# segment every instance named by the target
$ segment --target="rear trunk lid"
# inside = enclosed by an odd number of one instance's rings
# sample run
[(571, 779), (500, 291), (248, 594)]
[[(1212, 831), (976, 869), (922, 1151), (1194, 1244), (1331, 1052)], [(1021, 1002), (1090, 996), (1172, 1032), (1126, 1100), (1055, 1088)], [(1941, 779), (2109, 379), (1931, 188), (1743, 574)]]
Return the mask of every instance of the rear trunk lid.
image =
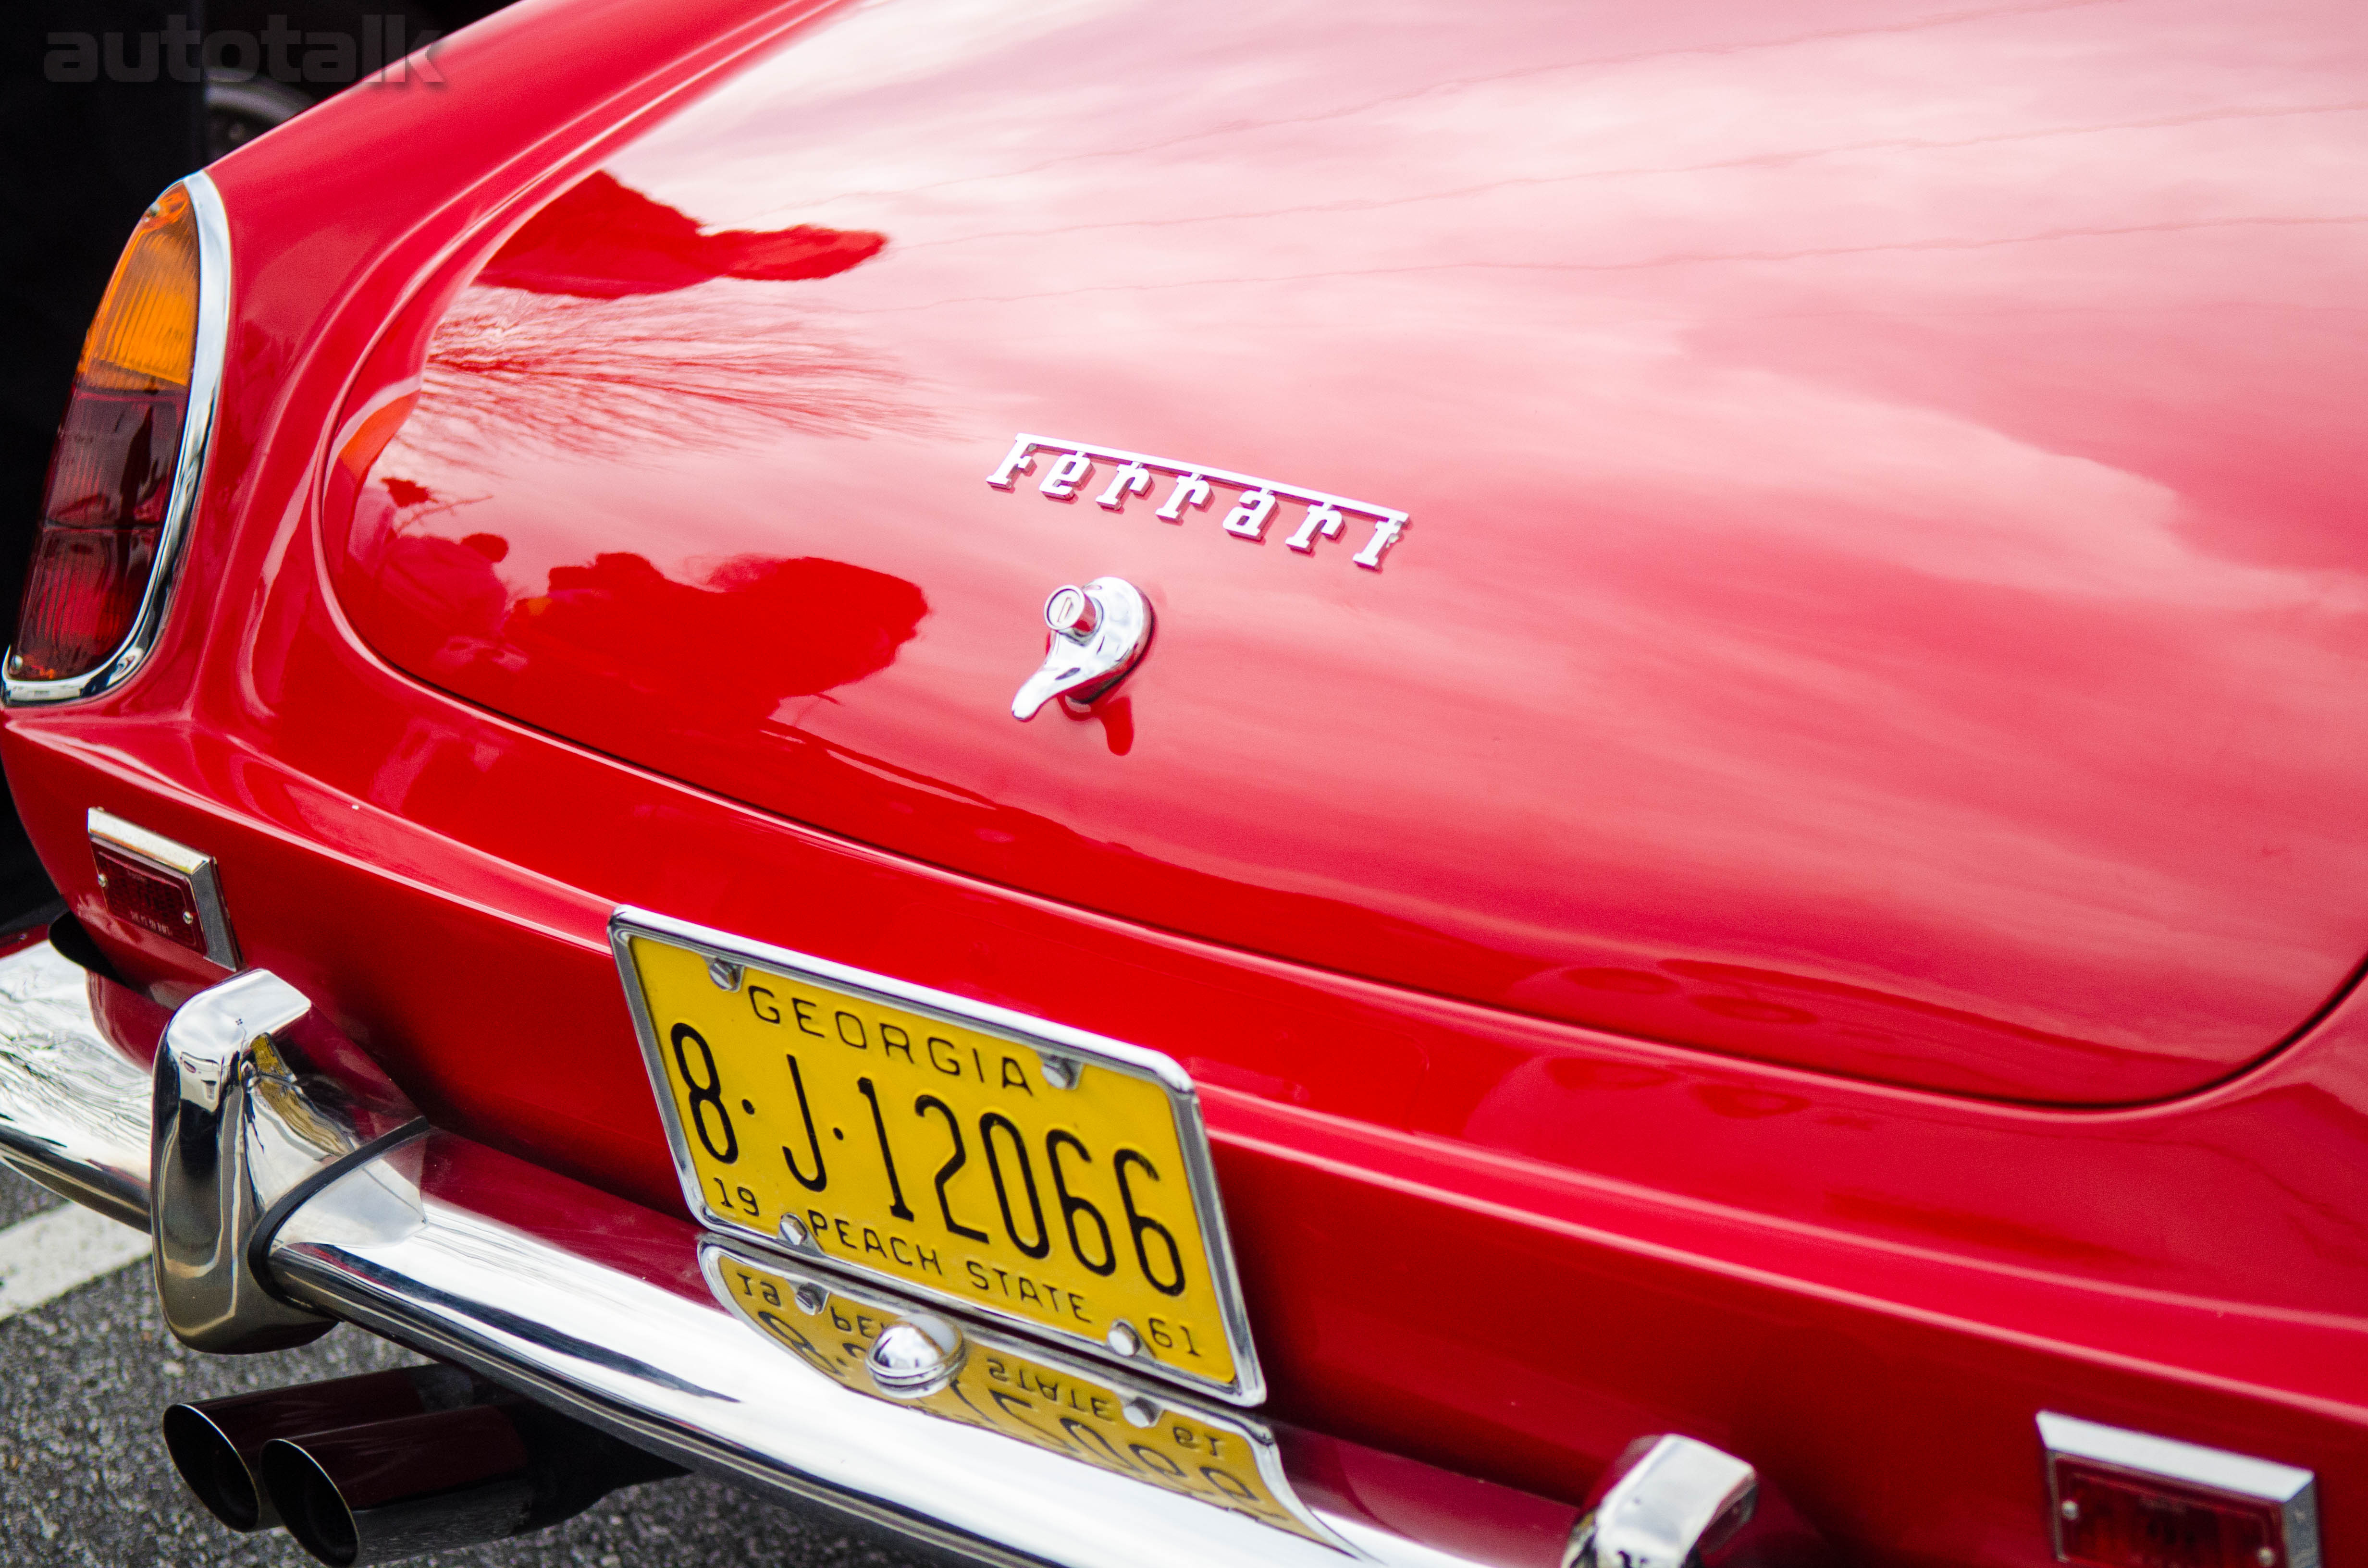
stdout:
[[(680, 111), (539, 211), (450, 305), (410, 410), (331, 535), (334, 584), (358, 631), (398, 667), (490, 709), (757, 808), (1020, 890), (1260, 953), (1577, 1024), (1908, 1085), (2062, 1105), (2146, 1101), (2206, 1085), (2276, 1047), (2344, 986), (2368, 934), (2368, 626), (2357, 556), (2363, 228), (2339, 210), (2368, 120), (2312, 107), (2361, 63), (2359, 30), (2307, 7), (2085, 7), (1899, 23), (1886, 7), (1841, 6), (1817, 28), (1742, 6), (1413, 7), (1342, 24), (1334, 7), (911, 4), (857, 9)], [(1009, 712), (1044, 649), (1047, 594), (1108, 574), (1139, 586), (1156, 619), (1143, 665), (1087, 714)], [(1258, 536), (1228, 530), (1244, 483), (1162, 515), (1181, 476), (1214, 471), (1288, 487)], [(1053, 482), (1064, 442), (1099, 449), (1068, 494)], [(1307, 495), (1365, 503), (1330, 537)], [(993, 485), (1022, 432), (1055, 443)], [(1373, 511), (1404, 512), (1404, 536), (1377, 553)], [(1137, 494), (1114, 452), (1158, 459)]]

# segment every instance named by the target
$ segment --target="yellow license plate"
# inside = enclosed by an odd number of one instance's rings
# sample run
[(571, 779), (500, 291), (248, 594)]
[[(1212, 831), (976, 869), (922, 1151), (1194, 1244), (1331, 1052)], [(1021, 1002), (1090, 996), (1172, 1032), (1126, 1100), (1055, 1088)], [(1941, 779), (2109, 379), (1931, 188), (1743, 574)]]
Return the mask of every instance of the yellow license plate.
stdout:
[(1232, 1270), (1199, 1109), (1188, 1078), (1166, 1057), (1025, 1017), (649, 915), (620, 909), (610, 930), (688, 1199), (703, 1221), (1043, 1331), (1246, 1403), (1263, 1394)]
[[(1040, 1352), (972, 1333), (962, 1363), (946, 1384), (917, 1398), (896, 1396), (896, 1401), (1246, 1516), (1328, 1546), (1340, 1544), (1305, 1512), (1288, 1488), (1271, 1435), (1251, 1422), (1048, 1358)], [(855, 1392), (883, 1398), (866, 1369), (866, 1349), (905, 1309), (896, 1302), (755, 1261), (721, 1244), (704, 1244), (701, 1263), (712, 1289), (737, 1314), (820, 1373)]]

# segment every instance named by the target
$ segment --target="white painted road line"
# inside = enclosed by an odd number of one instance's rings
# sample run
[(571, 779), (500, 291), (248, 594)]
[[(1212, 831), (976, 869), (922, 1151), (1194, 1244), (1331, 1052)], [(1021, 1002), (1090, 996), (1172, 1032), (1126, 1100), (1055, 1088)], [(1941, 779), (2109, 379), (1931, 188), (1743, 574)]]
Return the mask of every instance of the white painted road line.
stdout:
[(71, 1202), (0, 1231), (0, 1321), (32, 1309), (147, 1256), (150, 1249), (149, 1235)]

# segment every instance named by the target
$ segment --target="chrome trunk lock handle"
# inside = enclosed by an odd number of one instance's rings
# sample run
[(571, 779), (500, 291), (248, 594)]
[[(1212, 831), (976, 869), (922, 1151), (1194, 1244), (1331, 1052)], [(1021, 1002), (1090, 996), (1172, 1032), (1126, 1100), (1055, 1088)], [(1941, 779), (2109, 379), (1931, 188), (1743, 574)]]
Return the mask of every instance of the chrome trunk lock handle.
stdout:
[(1060, 696), (1070, 711), (1078, 712), (1119, 684), (1141, 659), (1151, 637), (1154, 618), (1148, 602), (1135, 587), (1116, 576), (1102, 576), (1080, 587), (1067, 585), (1055, 590), (1044, 605), (1043, 617), (1049, 634), (1047, 653), (1039, 667), (1019, 688), (1012, 702), (1013, 717), (1023, 722), (1031, 718), (1048, 700)]

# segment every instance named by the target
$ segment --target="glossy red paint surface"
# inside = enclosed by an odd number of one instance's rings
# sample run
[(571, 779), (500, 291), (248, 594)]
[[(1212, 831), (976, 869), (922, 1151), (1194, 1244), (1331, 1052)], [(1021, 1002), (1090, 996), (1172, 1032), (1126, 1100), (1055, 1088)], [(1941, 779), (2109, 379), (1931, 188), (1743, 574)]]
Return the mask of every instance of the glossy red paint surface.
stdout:
[[(2341, 989), (2368, 944), (2368, 634), (2355, 540), (2362, 214), (2338, 169), (2368, 151), (2357, 16), (2328, 4), (2044, 7), (1927, 17), (1897, 5), (1510, 6), (1366, 16), (1266, 5), (883, 7), (848, 16), (635, 140), (547, 203), (455, 299), (464, 262), (396, 330), (377, 378), (425, 386), (330, 535), (334, 579), (357, 631), (400, 668), (527, 722), (778, 813), (1014, 887), (1264, 952), (1531, 1013), (1872, 1078), (2031, 1101), (2138, 1102), (2192, 1090), (2268, 1051)], [(1295, 555), (1292, 503), (1256, 544), (1219, 527), (1236, 492), (1162, 523), (1167, 481), (1115, 515), (1094, 505), (1111, 462), (1064, 501), (984, 483), (1023, 428), (1330, 488), (1414, 514), (1380, 574), (1349, 564), (1368, 525)], [(1009, 720), (1052, 586), (1112, 572), (1144, 588), (1159, 617), (1152, 656), (1095, 719)]]
[[(439, 1124), (672, 1215), (680, 1200), (601, 929), (615, 903), (633, 903), (1165, 1050), (1204, 1085), (1222, 1183), (1277, 1413), (1316, 1429), (1571, 1501), (1640, 1432), (1687, 1431), (1748, 1455), (1857, 1562), (2007, 1564), (2045, 1560), (2035, 1412), (2044, 1407), (2308, 1466), (2319, 1472), (2330, 1562), (2368, 1553), (2368, 1003), (2347, 999), (2291, 1048), (2208, 1090), (2153, 1107), (2084, 1112), (1916, 1091), (1649, 1040), (1327, 971), (1101, 914), (803, 824), (488, 712), (388, 667), (346, 624), (323, 551), (322, 480), (370, 399), (390, 321), (426, 332), (499, 236), (643, 132), (632, 118), (790, 17), (617, 4), (515, 9), (452, 46), (449, 100), (354, 94), (217, 168), (234, 228), (240, 307), (221, 425), (181, 596), (151, 666), (99, 702), (9, 714), (0, 750), (34, 838), (79, 915), (154, 1000), (175, 1002), (213, 976), (105, 916), (82, 827), (93, 804), (214, 853), (247, 959), (286, 976)], [(1340, 593), (1418, 584), (1441, 511), (1413, 503), (1417, 524), (1381, 577), (1185, 528), (1162, 549), (1206, 551), (1250, 596), (1290, 571), (1338, 569)], [(2234, 56), (2223, 11), (2072, 6), (1988, 13), (1955, 26), (2024, 28), (2036, 83), (2049, 28), (2147, 12), (2131, 51), (2189, 38), (2201, 81)], [(960, 478), (1014, 524), (1061, 575), (1112, 569), (1046, 542), (1117, 520), (990, 491), (967, 461)], [(2260, 342), (2287, 374), (2246, 381), (2256, 406), (2298, 408), (2311, 374), (2339, 375), (2341, 324)], [(1968, 50), (1896, 6), (1826, 17), (1878, 65), (1886, 40), (1927, 37), (1936, 92)], [(934, 609), (875, 682), (905, 671), (952, 614), (936, 584), (838, 543), (778, 552), (915, 581)], [(2345, 61), (2330, 30), (2260, 72), (2263, 94)], [(2063, 786), (2060, 730), (2038, 723), (2020, 752), (2032, 792)], [(2325, 472), (2339, 446), (2323, 426), (2260, 482)], [(1239, 459), (1249, 468), (1409, 505), (1342, 474)], [(2147, 397), (2203, 399), (2209, 383), (2151, 362)], [(1440, 542), (1429, 583), (1486, 585)], [(885, 250), (812, 288), (889, 274), (900, 237)], [(2350, 698), (2333, 684), (2313, 695), (2335, 745)], [(2197, 820), (2233, 833), (2249, 798), (2231, 794)], [(1101, 737), (1050, 714), (1009, 735)], [(2179, 1056), (2148, 1034), (2120, 1051), (2137, 1066)], [(999, 535), (979, 540), (982, 579), (1005, 572)], [(2126, 297), (2158, 278), (2098, 262)], [(2301, 13), (2256, 10), (2248, 24), (2275, 37)], [(1124, 763), (1160, 756), (1144, 725)], [(1743, 587), (1816, 586), (1736, 571)], [(1216, 33), (1191, 60), (1231, 60)]]

